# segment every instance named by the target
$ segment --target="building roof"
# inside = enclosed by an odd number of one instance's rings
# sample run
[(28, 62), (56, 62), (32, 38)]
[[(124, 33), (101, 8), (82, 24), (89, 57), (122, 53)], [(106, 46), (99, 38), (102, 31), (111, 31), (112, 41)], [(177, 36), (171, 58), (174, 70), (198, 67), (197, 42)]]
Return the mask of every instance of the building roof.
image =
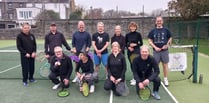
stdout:
[(49, 3), (69, 3), (70, 0), (1, 0), (0, 2), (8, 2), (12, 3), (12, 2), (16, 3), (20, 2), (18, 3), (25, 3), (23, 2), (32, 3), (44, 3), (42, 2)]

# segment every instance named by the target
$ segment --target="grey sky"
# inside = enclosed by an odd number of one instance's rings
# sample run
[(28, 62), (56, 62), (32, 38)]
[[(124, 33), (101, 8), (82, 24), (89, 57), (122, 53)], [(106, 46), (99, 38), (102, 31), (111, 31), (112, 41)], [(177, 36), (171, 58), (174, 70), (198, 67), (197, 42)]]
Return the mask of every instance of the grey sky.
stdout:
[(104, 11), (111, 9), (115, 9), (116, 11), (116, 6), (118, 6), (118, 10), (123, 10), (130, 11), (136, 13), (142, 12), (143, 4), (144, 6), (144, 11), (147, 13), (151, 13), (153, 10), (160, 9), (164, 10), (167, 9), (167, 5), (169, 1), (172, 1), (170, 0), (75, 0), (76, 4), (76, 5), (80, 5), (84, 7), (86, 9), (90, 9), (90, 5), (91, 6), (94, 8), (103, 8)]

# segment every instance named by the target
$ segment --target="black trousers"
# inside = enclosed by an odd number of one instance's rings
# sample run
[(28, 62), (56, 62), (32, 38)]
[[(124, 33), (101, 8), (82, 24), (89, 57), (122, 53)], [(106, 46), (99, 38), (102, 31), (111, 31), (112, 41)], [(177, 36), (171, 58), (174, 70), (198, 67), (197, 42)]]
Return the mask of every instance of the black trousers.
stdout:
[(35, 59), (30, 57), (30, 58), (25, 57), (25, 54), (21, 54), (20, 57), (21, 55), (21, 62), (22, 70), (23, 82), (27, 82), (28, 78), (29, 80), (34, 79), (33, 77), (35, 69)]
[[(49, 75), (49, 79), (55, 84), (57, 84), (61, 83), (61, 86), (64, 88), (69, 88), (69, 84), (65, 85), (63, 81), (65, 78), (64, 76), (60, 76), (59, 73), (55, 72), (51, 72)], [(59, 81), (58, 77), (59, 75), (60, 79)]]
[[(160, 84), (161, 80), (160, 77), (155, 78), (153, 81), (150, 82), (153, 82), (153, 91), (159, 91)], [(136, 84), (136, 91), (139, 96), (139, 92), (140, 90), (138, 84)]]

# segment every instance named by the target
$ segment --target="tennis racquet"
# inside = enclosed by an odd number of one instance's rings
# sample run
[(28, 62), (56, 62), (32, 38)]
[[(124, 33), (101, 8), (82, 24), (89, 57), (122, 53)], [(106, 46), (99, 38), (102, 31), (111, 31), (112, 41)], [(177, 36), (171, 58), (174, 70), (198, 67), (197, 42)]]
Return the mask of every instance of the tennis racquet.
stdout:
[(45, 53), (41, 51), (42, 52), (38, 52), (36, 55), (36, 60), (38, 61), (42, 61), (40, 62), (44, 61), (45, 57)]
[(87, 82), (83, 82), (82, 85), (82, 90), (83, 88), (82, 92), (83, 96), (87, 97), (89, 94), (89, 86)]
[(139, 93), (139, 97), (144, 101), (150, 100), (149, 99), (151, 96), (151, 91), (149, 87), (147, 86), (145, 86), (144, 89), (140, 89)]
[[(149, 87), (150, 86), (145, 86), (144, 89), (140, 89), (139, 92), (139, 97), (142, 99), (140, 100), (146, 101), (150, 99), (151, 95), (151, 91)], [(143, 80), (145, 80), (145, 71), (142, 71)]]
[(138, 54), (134, 53), (130, 55), (130, 60), (132, 64), (133, 62), (133, 60), (138, 56), (140, 55)]
[(58, 90), (57, 96), (60, 97), (66, 97), (70, 95), (70, 93), (66, 88), (65, 90), (62, 86), (62, 88), (59, 92)]
[(40, 68), (39, 71), (40, 76), (44, 78), (48, 78), (48, 76), (50, 72), (50, 65), (47, 60)]

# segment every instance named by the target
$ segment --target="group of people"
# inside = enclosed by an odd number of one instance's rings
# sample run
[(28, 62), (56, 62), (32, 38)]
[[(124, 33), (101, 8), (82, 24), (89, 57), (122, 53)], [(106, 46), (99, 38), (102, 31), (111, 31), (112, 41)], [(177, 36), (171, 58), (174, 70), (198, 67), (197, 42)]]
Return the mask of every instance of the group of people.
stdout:
[[(167, 75), (168, 77), (168, 64), (169, 60), (168, 53), (168, 46), (171, 45), (172, 37), (170, 31), (163, 26), (163, 17), (156, 17), (156, 27), (148, 33), (148, 41), (153, 49), (153, 57), (150, 53), (149, 47), (143, 44), (143, 40), (141, 34), (137, 32), (138, 26), (135, 22), (131, 22), (128, 27), (129, 31), (124, 37), (121, 33), (121, 26), (116, 24), (115, 29), (115, 33), (111, 40), (111, 53), (108, 53), (108, 48), (110, 39), (108, 33), (104, 31), (104, 22), (97, 22), (97, 32), (91, 36), (85, 29), (85, 25), (84, 21), (78, 21), (78, 31), (75, 32), (72, 37), (72, 49), (68, 44), (64, 36), (61, 32), (57, 31), (57, 27), (55, 23), (51, 23), (50, 27), (50, 31), (45, 37), (45, 41), (44, 45), (45, 49), (45, 56), (48, 60), (50, 64), (50, 70), (49, 79), (55, 84), (51, 89), (56, 89), (60, 86), (67, 88), (69, 87), (70, 77), (73, 71), (72, 61), (70, 57), (63, 53), (62, 45), (66, 46), (66, 49), (75, 54), (79, 59), (79, 61), (75, 61), (75, 72), (76, 76), (73, 82), (85, 80), (89, 84), (90, 88), (90, 93), (94, 93), (95, 87), (94, 83), (98, 80), (98, 74), (101, 62), (104, 65), (106, 78), (104, 85), (104, 89), (108, 91), (111, 90), (117, 95), (123, 96), (126, 85), (125, 72), (126, 74), (127, 67), (125, 55), (125, 49), (127, 49), (127, 55), (130, 65), (131, 70), (133, 74), (133, 78), (131, 81), (131, 85), (136, 85), (136, 91), (138, 95), (139, 91), (150, 84), (150, 82), (153, 82), (153, 91), (152, 95), (159, 101), (160, 97), (158, 93), (160, 85), (161, 80), (159, 77), (160, 70), (158, 65), (161, 61), (163, 65), (164, 77), (164, 83), (167, 87), (169, 85)], [(25, 22), (22, 26), (22, 30), (20, 34), (19, 33), (16, 40), (17, 42), (17, 47), (20, 52), (22, 69), (23, 83), (24, 87), (29, 85), (28, 80), (31, 82), (36, 82), (33, 76), (35, 67), (36, 48), (37, 49), (35, 36), (30, 32), (30, 25)], [(92, 59), (88, 54), (92, 45), (94, 51)], [(80, 86), (80, 92), (82, 89)]]

